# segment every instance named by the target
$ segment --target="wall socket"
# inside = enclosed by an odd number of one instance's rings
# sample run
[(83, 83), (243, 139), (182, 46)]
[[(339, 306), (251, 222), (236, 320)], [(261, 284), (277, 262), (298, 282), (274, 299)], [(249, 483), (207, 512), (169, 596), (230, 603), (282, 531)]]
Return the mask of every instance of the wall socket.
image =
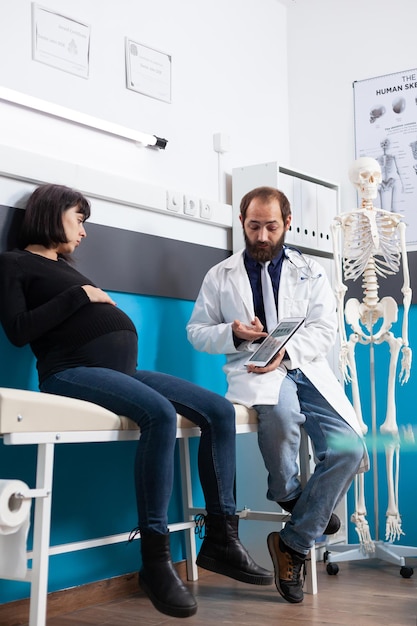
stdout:
[(198, 212), (199, 202), (199, 201), (198, 197), (186, 194), (184, 197), (184, 214), (191, 216), (196, 216)]
[(195, 195), (191, 194), (187, 194), (174, 190), (170, 190), (168, 189), (166, 193), (166, 207), (168, 211), (177, 213), (206, 220), (211, 220), (213, 217), (214, 205), (215, 203), (209, 200), (202, 199)]
[(177, 191), (171, 190), (167, 190), (167, 201), (166, 206), (167, 210), (171, 211), (176, 212), (182, 211), (184, 201), (184, 197), (182, 193)]
[(203, 200), (200, 200), (200, 217), (204, 219), (210, 220), (212, 216), (212, 205), (206, 200), (201, 199)]

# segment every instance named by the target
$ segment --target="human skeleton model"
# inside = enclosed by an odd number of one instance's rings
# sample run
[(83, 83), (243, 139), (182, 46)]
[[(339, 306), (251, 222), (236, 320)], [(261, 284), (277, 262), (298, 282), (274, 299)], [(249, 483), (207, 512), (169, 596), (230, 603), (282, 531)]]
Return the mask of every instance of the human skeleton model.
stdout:
[[(349, 171), (350, 180), (358, 190), (361, 200), (361, 208), (337, 216), (332, 223), (332, 230), (336, 268), (336, 292), (341, 343), (340, 363), (345, 382), (351, 381), (353, 402), (363, 433), (367, 433), (367, 425), (363, 422), (355, 359), (355, 347), (357, 343), (369, 345), (372, 350), (374, 344), (389, 343), (390, 357), (386, 416), (379, 432), (387, 438), (385, 448), (387, 469), (388, 499), (385, 539), (391, 543), (403, 534), (398, 504), (399, 432), (396, 420), (395, 391), (396, 368), (401, 350), (402, 354), (399, 379), (402, 384), (409, 380), (412, 356), (408, 341), (408, 316), (411, 299), (411, 292), (405, 240), (405, 225), (399, 214), (374, 208), (372, 200), (376, 197), (382, 177), (380, 165), (375, 159), (363, 157), (355, 161)], [(398, 308), (395, 299), (389, 296), (378, 299), (378, 277), (384, 278), (398, 272), (402, 261), (404, 282), (402, 288), (404, 311), (401, 337), (395, 337), (390, 329), (393, 323), (397, 321)], [(370, 534), (366, 513), (363, 473), (355, 479), (355, 511), (352, 517), (362, 548), (369, 553), (374, 552), (375, 546)], [(347, 289), (342, 280), (342, 270), (345, 280), (355, 280), (362, 275), (363, 301), (353, 298), (346, 302), (344, 313), (346, 321), (353, 331), (347, 339), (343, 313), (344, 297)], [(338, 244), (343, 233), (342, 251)]]
[(397, 163), (396, 157), (391, 154), (386, 154), (391, 142), (386, 137), (380, 144), (383, 150), (383, 154), (377, 157), (376, 159), (380, 166), (381, 170), (381, 177), (378, 189), (381, 209), (394, 211), (395, 205), (397, 198), (399, 188), (401, 184), (401, 191), (404, 192), (404, 186)]

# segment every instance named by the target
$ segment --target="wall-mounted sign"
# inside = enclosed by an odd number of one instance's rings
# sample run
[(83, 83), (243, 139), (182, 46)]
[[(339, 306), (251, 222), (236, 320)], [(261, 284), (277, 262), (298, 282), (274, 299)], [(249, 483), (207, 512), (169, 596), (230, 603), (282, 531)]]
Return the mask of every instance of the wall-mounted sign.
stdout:
[(32, 2), (32, 51), (33, 59), (59, 69), (79, 76), (88, 79), (89, 70), (90, 26), (57, 13)]
[(355, 142), (357, 158), (364, 156), (375, 158), (380, 163), (382, 174), (382, 183), (379, 189), (379, 193), (374, 205), (385, 210), (396, 212), (402, 215), (407, 226), (406, 235), (407, 245), (417, 249), (417, 174), (417, 68), (389, 75), (353, 82), (355, 113)]
[(127, 88), (156, 99), (169, 103), (171, 103), (171, 67), (172, 61), (171, 56), (165, 53), (158, 51), (126, 38), (125, 42), (126, 62), (126, 84)]

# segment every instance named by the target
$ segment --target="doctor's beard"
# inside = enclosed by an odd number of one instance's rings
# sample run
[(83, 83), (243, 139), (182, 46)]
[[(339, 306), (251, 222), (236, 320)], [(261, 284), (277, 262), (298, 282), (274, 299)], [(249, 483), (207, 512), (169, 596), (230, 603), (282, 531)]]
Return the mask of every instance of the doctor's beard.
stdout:
[(285, 231), (275, 245), (271, 244), (268, 242), (263, 242), (261, 245), (259, 242), (251, 243), (247, 236), (246, 232), (244, 230), (244, 234), (246, 249), (250, 256), (256, 261), (260, 263), (264, 263), (273, 259), (280, 253), (283, 247), (285, 239)]

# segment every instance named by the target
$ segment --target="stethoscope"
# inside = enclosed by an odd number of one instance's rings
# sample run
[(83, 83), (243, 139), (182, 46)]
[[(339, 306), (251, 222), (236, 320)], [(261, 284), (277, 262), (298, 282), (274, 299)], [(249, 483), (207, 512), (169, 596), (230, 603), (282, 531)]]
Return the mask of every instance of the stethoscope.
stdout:
[(294, 266), (299, 274), (300, 280), (306, 280), (317, 279), (322, 277), (322, 273), (314, 274), (313, 273), (307, 259), (306, 258), (301, 251), (294, 247), (284, 246), (283, 250), (285, 258)]

